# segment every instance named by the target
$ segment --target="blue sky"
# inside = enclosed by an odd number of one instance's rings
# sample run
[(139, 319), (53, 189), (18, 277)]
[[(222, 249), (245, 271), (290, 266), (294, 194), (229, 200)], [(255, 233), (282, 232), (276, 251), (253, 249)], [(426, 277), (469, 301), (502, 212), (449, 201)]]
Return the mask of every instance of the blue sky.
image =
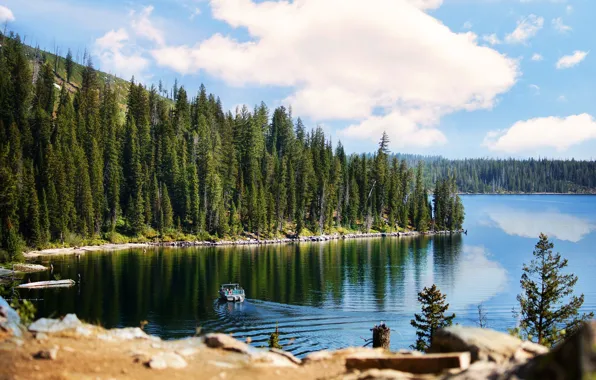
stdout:
[(595, 0), (297, 0), (290, 2), (243, 0), (164, 0), (160, 1), (70, 0), (0, 0), (0, 20), (31, 42), (52, 51), (55, 42), (63, 52), (70, 47), (74, 53), (89, 49), (98, 68), (128, 78), (133, 75), (148, 84), (161, 80), (170, 87), (176, 78), (193, 94), (203, 82), (209, 91), (220, 96), (226, 108), (265, 101), (271, 109), (279, 105), (291, 105), (294, 117), (301, 116), (309, 128), (319, 124), (351, 152), (373, 151), (383, 130), (390, 134), (392, 151), (442, 155), (453, 158), (474, 157), (555, 157), (585, 159), (596, 158), (595, 90), (596, 66), (593, 16), (596, 12)]

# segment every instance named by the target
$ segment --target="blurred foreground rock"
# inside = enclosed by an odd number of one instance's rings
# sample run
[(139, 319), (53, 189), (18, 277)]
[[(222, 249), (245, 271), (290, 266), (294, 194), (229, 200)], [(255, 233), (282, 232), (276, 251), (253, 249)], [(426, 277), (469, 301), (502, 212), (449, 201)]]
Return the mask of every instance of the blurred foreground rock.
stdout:
[(11, 308), (7, 301), (0, 297), (0, 340), (2, 337), (2, 335), (10, 336), (20, 338), (23, 332), (23, 327), (22, 327), (20, 318), (18, 314), (15, 310)]

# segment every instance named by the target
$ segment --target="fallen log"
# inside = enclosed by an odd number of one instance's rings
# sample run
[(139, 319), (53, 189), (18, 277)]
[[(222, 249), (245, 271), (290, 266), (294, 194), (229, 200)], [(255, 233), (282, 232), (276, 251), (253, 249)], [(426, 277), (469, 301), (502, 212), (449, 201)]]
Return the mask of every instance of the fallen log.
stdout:
[(32, 272), (36, 272), (48, 270), (48, 267), (42, 265), (34, 264), (26, 264), (20, 263), (22, 264), (15, 264), (13, 265), (13, 269), (14, 271), (30, 273)]
[(467, 369), (470, 365), (471, 357), (469, 352), (463, 352), (459, 353), (437, 354), (409, 355), (401, 354), (382, 356), (372, 355), (357, 355), (346, 358), (346, 369), (351, 370), (388, 369), (417, 374), (436, 374), (448, 369), (458, 369), (462, 370)]
[(34, 289), (40, 288), (63, 287), (70, 287), (75, 285), (75, 281), (70, 279), (66, 280), (44, 281), (36, 282), (21, 284), (16, 287), (19, 288), (25, 288)]

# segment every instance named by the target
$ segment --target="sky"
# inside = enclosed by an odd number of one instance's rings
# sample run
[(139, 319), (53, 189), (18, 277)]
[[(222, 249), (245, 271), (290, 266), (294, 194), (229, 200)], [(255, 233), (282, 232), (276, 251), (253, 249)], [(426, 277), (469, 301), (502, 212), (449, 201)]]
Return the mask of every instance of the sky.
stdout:
[(473, 157), (534, 157), (596, 159), (596, 75), (595, 26), (596, 1), (592, 0), (217, 0), (0, 0), (0, 23), (26, 38), (26, 42), (52, 51), (58, 45), (63, 55), (69, 47), (79, 57), (85, 49), (91, 53), (96, 68), (128, 79), (132, 77), (148, 85), (161, 81), (170, 88), (176, 79), (192, 94), (196, 94), (201, 83), (222, 100), (225, 108), (235, 112), (237, 106), (266, 103), (271, 110), (281, 105), (292, 108), (293, 118), (301, 117), (307, 127), (321, 126), (335, 143), (340, 140), (348, 152), (374, 152), (384, 130), (389, 134), (391, 151), (458, 158)]

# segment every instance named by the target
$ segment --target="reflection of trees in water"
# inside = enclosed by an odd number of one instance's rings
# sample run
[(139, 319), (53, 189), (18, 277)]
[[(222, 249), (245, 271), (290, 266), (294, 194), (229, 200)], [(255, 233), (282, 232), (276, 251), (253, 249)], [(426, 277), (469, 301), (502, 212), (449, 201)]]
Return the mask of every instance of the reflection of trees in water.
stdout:
[(427, 262), (426, 262), (428, 251), (428, 247), (430, 238), (424, 236), (419, 238), (407, 239), (411, 241), (410, 248), (410, 254), (413, 259), (414, 269), (414, 273), (416, 289), (422, 289), (424, 284), (423, 283), (423, 276), (427, 271)]
[(434, 273), (436, 277), (435, 282), (441, 289), (443, 293), (448, 295), (452, 292), (456, 279), (458, 265), (462, 250), (462, 236), (458, 234), (451, 235), (435, 236), (433, 240), (433, 261)]
[[(82, 319), (92, 322), (100, 321), (106, 327), (138, 325), (140, 320), (148, 320), (151, 326), (172, 329), (213, 317), (213, 303), (221, 283), (238, 282), (244, 287), (248, 298), (287, 304), (318, 306), (352, 307), (351, 302), (362, 302), (378, 311), (393, 309), (390, 305), (402, 305), (406, 303), (407, 270), (413, 271), (416, 290), (421, 287), (427, 268), (427, 257), (431, 239), (425, 238), (377, 239), (329, 242), (322, 244), (281, 245), (257, 247), (244, 247), (181, 249), (134, 250), (101, 254), (86, 254), (77, 261), (73, 256), (53, 260), (55, 271), (65, 278), (76, 278), (80, 271), (82, 279), (80, 294), (78, 288), (43, 291), (39, 298), (45, 298), (38, 304), (41, 315), (63, 315), (73, 311)], [(432, 248), (434, 266), (446, 269), (439, 272), (441, 283), (449, 282), (454, 275), (452, 266), (457, 264), (457, 258), (461, 249), (461, 237), (455, 235), (451, 237), (435, 237)], [(32, 280), (47, 280), (48, 273), (42, 273)]]

